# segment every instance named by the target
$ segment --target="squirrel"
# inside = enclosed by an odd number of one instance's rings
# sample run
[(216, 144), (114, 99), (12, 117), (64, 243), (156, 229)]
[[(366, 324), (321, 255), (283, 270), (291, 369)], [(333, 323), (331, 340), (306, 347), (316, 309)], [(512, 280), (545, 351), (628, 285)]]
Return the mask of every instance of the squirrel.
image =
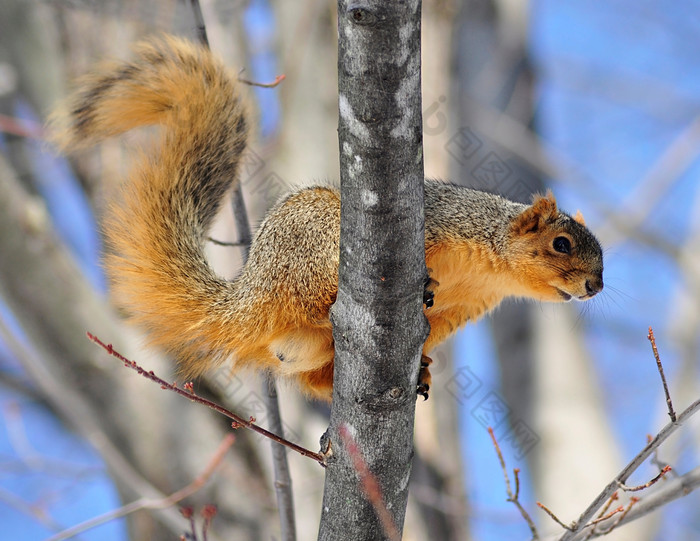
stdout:
[[(181, 372), (193, 378), (231, 357), (235, 368), (250, 367), (293, 378), (308, 395), (330, 401), (332, 392), (334, 348), (329, 311), (336, 298), (338, 281), (341, 194), (328, 185), (304, 188), (287, 195), (267, 212), (254, 237), (247, 262), (235, 280), (219, 278), (207, 263), (204, 252), (207, 233), (226, 193), (237, 181), (249, 129), (249, 113), (237, 78), (206, 48), (180, 38), (166, 36), (137, 44), (132, 59), (103, 65), (82, 79), (68, 101), (53, 114), (48, 124), (54, 141), (64, 150), (77, 149), (140, 126), (160, 125), (163, 131), (153, 149), (142, 154), (122, 188), (121, 200), (108, 204), (102, 226), (108, 247), (105, 263), (115, 300), (145, 331), (152, 345), (160, 346), (177, 358)], [(476, 321), (509, 296), (556, 302), (590, 299), (604, 288), (602, 249), (579, 213), (574, 217), (560, 211), (552, 193), (535, 197), (531, 205), (512, 202), (503, 197), (431, 179), (425, 179), (425, 257), (431, 275), (424, 300), (431, 331), (425, 343), (418, 393), (427, 398), (430, 380), (428, 353), (468, 321)]]

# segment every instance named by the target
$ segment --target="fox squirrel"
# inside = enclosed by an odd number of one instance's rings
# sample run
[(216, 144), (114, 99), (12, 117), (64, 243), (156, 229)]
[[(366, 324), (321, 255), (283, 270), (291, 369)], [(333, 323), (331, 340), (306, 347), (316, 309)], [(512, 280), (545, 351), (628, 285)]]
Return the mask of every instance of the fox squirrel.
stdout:
[[(329, 310), (337, 294), (339, 257), (340, 197), (337, 189), (320, 186), (302, 189), (285, 197), (268, 212), (254, 238), (247, 263), (233, 282), (217, 277), (207, 263), (203, 249), (209, 229), (225, 194), (236, 181), (247, 138), (249, 118), (237, 79), (207, 49), (178, 38), (166, 37), (138, 44), (132, 60), (104, 65), (82, 80), (66, 104), (53, 115), (50, 125), (54, 140), (64, 149), (77, 149), (140, 126), (157, 124), (163, 127), (159, 145), (139, 159), (123, 189), (123, 199), (108, 206), (103, 228), (110, 251), (104, 260), (116, 300), (148, 334), (151, 342), (177, 356), (182, 372), (191, 378), (232, 356), (236, 367), (248, 366), (295, 378), (304, 390), (315, 397), (331, 400), (334, 353)], [(468, 321), (475, 321), (510, 295), (557, 302), (589, 299), (603, 289), (601, 247), (578, 214), (574, 218), (558, 210), (553, 194), (536, 197), (530, 206), (461, 186), (425, 179), (425, 260), (437, 287), (426, 298), (426, 314), (431, 330), (424, 347), (424, 355)], [(419, 393), (427, 397), (430, 359), (424, 356)]]

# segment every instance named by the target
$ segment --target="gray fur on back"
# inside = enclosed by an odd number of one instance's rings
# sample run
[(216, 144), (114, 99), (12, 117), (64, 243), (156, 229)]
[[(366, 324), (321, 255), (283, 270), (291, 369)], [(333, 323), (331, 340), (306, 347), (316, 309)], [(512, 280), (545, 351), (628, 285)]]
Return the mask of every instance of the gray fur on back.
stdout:
[(426, 243), (430, 245), (439, 239), (443, 240), (449, 231), (456, 241), (467, 239), (477, 239), (486, 242), (498, 253), (505, 249), (508, 226), (512, 219), (526, 209), (526, 205), (508, 200), (500, 196), (433, 179), (425, 179), (425, 213)]

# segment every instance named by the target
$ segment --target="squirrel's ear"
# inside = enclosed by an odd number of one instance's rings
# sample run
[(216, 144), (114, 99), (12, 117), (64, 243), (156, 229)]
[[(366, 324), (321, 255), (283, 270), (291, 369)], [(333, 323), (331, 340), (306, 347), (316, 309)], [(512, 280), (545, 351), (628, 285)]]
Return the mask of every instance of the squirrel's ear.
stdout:
[(543, 225), (557, 214), (557, 206), (556, 201), (551, 191), (544, 196), (539, 195), (535, 197), (531, 206), (527, 208), (519, 215), (514, 220), (511, 226), (513, 232), (520, 235), (531, 232), (535, 232)]
[(577, 212), (573, 218), (574, 220), (575, 221), (584, 226), (586, 225), (584, 217), (580, 210), (577, 210)]

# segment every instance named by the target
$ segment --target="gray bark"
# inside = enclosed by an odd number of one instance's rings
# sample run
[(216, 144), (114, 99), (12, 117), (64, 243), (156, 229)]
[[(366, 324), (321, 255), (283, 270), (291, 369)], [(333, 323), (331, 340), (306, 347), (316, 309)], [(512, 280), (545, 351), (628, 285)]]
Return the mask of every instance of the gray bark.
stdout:
[(339, 45), (339, 135), (341, 178), (341, 230), (338, 298), (331, 311), (336, 349), (333, 400), (330, 426), (323, 443), (329, 445), (332, 455), (328, 463), (319, 540), (387, 539), (387, 535), (360, 486), (358, 473), (339, 437), (338, 427), (346, 425), (381, 489), (384, 504), (400, 532), (404, 521), (411, 464), (416, 387), (421, 351), (428, 329), (422, 310), (422, 291), (425, 278), (423, 208), (423, 169), (420, 80), (420, 2), (338, 1)]

